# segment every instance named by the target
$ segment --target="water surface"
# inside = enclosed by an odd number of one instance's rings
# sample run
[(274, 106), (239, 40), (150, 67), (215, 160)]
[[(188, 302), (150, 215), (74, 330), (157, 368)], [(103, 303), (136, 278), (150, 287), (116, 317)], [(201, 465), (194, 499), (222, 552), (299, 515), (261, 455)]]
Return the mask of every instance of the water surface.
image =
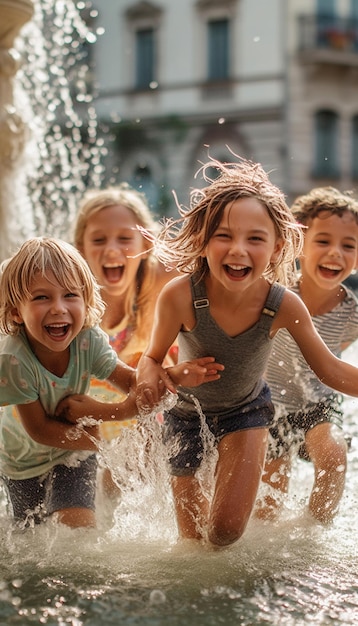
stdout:
[(128, 625), (161, 626), (258, 625), (270, 624), (290, 626), (358, 624), (358, 526), (357, 522), (358, 488), (358, 430), (356, 418), (358, 399), (345, 400), (347, 417), (346, 429), (352, 437), (346, 487), (339, 514), (331, 525), (325, 527), (314, 522), (307, 513), (306, 506), (313, 476), (311, 464), (299, 460), (294, 467), (289, 496), (281, 519), (274, 523), (252, 519), (243, 538), (232, 547), (216, 550), (188, 542), (178, 543), (169, 482), (156, 426), (145, 447), (140, 437), (128, 431), (121, 444), (110, 446), (105, 452), (106, 462), (114, 469), (117, 480), (122, 486), (122, 496), (116, 506), (110, 507), (99, 497), (99, 526), (97, 530), (72, 530), (49, 523), (25, 532), (14, 531), (6, 514), (4, 496), (0, 494), (0, 626), (36, 624), (86, 626)]

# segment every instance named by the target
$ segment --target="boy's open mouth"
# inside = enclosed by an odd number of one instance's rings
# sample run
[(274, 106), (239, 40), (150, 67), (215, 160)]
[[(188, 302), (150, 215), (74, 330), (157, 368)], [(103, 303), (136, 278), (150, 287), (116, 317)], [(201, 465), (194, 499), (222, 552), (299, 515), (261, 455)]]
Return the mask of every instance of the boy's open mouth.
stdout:
[(324, 265), (319, 265), (319, 270), (322, 275), (327, 278), (332, 278), (336, 277), (341, 273), (342, 269), (342, 268), (336, 266)]
[(68, 332), (70, 325), (68, 324), (56, 324), (54, 325), (46, 325), (45, 327), (47, 332), (51, 337), (56, 338), (61, 338), (65, 337)]

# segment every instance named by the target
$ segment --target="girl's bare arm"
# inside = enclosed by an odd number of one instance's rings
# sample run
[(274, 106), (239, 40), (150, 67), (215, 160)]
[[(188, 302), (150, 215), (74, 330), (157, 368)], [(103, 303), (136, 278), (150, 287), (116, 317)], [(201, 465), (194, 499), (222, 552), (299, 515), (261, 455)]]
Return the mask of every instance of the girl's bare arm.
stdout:
[(135, 385), (125, 399), (120, 402), (103, 402), (85, 394), (76, 394), (66, 397), (60, 402), (56, 408), (55, 415), (56, 419), (65, 420), (74, 424), (85, 417), (89, 417), (98, 421), (123, 421), (133, 418), (137, 415), (136, 392)]
[(188, 306), (192, 307), (189, 281), (188, 277), (180, 277), (168, 283), (161, 292), (157, 302), (150, 342), (148, 347), (138, 364), (137, 371), (137, 391), (139, 404), (143, 406), (153, 406), (158, 403), (165, 387), (175, 394), (176, 389), (175, 385), (168, 374), (162, 366), (165, 355), (170, 347), (174, 342), (180, 330), (185, 323)]
[(118, 358), (118, 362), (115, 368), (108, 378), (108, 381), (112, 383), (116, 387), (123, 392), (128, 393), (132, 387), (136, 385), (136, 373), (135, 369), (129, 366)]

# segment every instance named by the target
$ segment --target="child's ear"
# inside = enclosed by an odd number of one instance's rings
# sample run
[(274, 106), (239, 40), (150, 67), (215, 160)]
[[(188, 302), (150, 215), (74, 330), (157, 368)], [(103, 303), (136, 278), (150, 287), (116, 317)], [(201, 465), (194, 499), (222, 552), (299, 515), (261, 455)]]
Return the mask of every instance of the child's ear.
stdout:
[(21, 324), (23, 323), (23, 319), (17, 308), (13, 307), (15, 308), (12, 308), (11, 313), (14, 323), (15, 321), (17, 324)]
[(284, 241), (281, 239), (277, 239), (275, 245), (274, 251), (271, 257), (271, 263), (274, 263), (278, 261), (280, 257), (284, 245)]

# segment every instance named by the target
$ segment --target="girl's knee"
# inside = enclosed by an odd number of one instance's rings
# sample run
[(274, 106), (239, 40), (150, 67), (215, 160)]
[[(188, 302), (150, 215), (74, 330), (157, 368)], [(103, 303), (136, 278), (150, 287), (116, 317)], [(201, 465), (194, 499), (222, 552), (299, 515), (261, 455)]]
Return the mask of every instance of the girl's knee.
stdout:
[(243, 522), (240, 524), (233, 524), (227, 523), (213, 524), (209, 527), (208, 536), (209, 541), (214, 545), (223, 547), (231, 545), (241, 538), (247, 526), (247, 522)]

